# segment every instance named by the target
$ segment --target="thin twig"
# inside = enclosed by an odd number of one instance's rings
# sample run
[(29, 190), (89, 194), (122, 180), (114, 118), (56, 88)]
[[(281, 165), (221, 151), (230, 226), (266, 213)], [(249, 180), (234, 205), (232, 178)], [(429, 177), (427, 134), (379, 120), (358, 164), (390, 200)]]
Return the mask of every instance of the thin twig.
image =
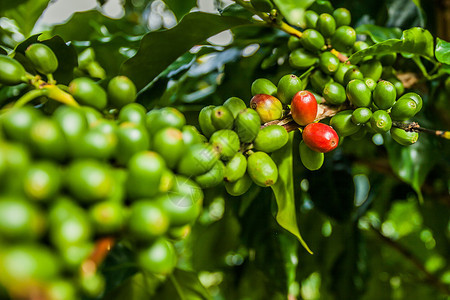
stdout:
[(434, 135), (445, 139), (449, 139), (450, 141), (450, 131), (438, 130), (434, 130), (421, 127), (417, 122), (405, 123), (394, 121), (393, 123), (393, 127), (396, 127), (402, 129), (406, 131), (418, 132), (422, 132)]

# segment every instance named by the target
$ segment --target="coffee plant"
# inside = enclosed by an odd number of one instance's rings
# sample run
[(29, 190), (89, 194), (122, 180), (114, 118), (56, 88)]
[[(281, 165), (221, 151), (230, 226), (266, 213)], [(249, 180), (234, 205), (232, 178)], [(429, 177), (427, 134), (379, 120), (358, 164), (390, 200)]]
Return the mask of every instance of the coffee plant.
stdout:
[(124, 1), (120, 5), (123, 17), (112, 19), (103, 14), (110, 1), (99, 1), (95, 10), (74, 13), (66, 22), (45, 27), (36, 20), (58, 4), (42, 0), (0, 1), (0, 299), (9, 299), (417, 299), (446, 299), (450, 295), (449, 246), (449, 146), (450, 44), (435, 26), (450, 21), (420, 1), (398, 0), (387, 1), (259, 0), (211, 1), (215, 12), (204, 12), (205, 1)]

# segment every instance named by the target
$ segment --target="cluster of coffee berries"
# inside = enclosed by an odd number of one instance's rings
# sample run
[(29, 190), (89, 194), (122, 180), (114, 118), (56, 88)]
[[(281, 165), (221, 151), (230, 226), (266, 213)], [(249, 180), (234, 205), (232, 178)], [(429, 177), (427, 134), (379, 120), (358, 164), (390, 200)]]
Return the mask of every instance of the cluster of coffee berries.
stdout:
[[(13, 85), (29, 81), (32, 91), (51, 86), (50, 92), (35, 98), (27, 98), (27, 103), (20, 100), (3, 105), (0, 122), (0, 283), (16, 298), (28, 298), (30, 291), (38, 291), (44, 299), (79, 299), (81, 295), (98, 296), (103, 292), (105, 282), (97, 267), (95, 250), (97, 241), (105, 239), (118, 242), (125, 240), (133, 247), (137, 265), (144, 271), (163, 276), (171, 273), (177, 263), (177, 254), (173, 242), (186, 236), (202, 209), (203, 191), (197, 183), (207, 182), (208, 173), (215, 166), (219, 156), (195, 127), (186, 125), (185, 116), (176, 109), (168, 107), (149, 111), (136, 102), (136, 89), (132, 81), (122, 75), (110, 79), (105, 90), (92, 79), (85, 77), (76, 78), (66, 87), (49, 84), (27, 72), (18, 61), (7, 56), (0, 56), (0, 84)], [(43, 44), (33, 44), (27, 50), (26, 55), (38, 73), (53, 81), (51, 74), (56, 70), (58, 63), (52, 50)], [(51, 99), (61, 100), (62, 94), (69, 105)], [(40, 80), (38, 87), (31, 83)]]

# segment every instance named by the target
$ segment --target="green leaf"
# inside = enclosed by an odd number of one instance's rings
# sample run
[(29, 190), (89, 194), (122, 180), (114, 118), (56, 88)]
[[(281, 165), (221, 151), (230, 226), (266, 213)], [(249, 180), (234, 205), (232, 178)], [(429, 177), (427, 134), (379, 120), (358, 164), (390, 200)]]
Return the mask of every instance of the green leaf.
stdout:
[(133, 300), (148, 299), (152, 299), (156, 289), (160, 283), (160, 279), (154, 275), (147, 273), (141, 273), (136, 274), (125, 281), (118, 287), (106, 293), (106, 295), (101, 299), (110, 300), (118, 300), (122, 299)]
[(254, 13), (252, 13), (240, 5), (238, 4), (232, 4), (228, 6), (221, 12), (222, 17), (223, 16), (240, 17), (240, 18), (249, 19), (249, 20), (252, 18), (253, 14)]
[(163, 0), (168, 7), (170, 8), (177, 18), (179, 21), (186, 14), (195, 6), (197, 1), (195, 0), (185, 0), (181, 1), (177, 0)]
[(294, 192), (293, 181), (293, 165), (292, 148), (293, 132), (291, 132), (288, 143), (282, 148), (272, 154), (272, 158), (278, 167), (279, 175), (277, 182), (273, 185), (271, 187), (274, 193), (278, 207), (278, 211), (276, 217), (277, 223), (288, 231), (295, 235), (306, 250), (312, 255), (313, 253), (301, 236), (297, 223)]
[(391, 139), (386, 139), (386, 148), (388, 152), (390, 165), (397, 176), (403, 181), (411, 185), (418, 195), (420, 202), (424, 201), (421, 192), (421, 187), (426, 178), (428, 172), (432, 169), (436, 162), (436, 158), (441, 154), (435, 152), (436, 147), (432, 143), (430, 137), (425, 134), (420, 134), (419, 140), (415, 144), (408, 146), (402, 146), (398, 144)]
[(427, 30), (419, 27), (415, 27), (404, 31), (401, 39), (390, 39), (373, 45), (363, 50), (357, 52), (348, 58), (353, 63), (357, 63), (364, 57), (377, 54), (382, 54), (394, 52), (403, 52), (405, 53), (422, 55), (431, 58), (434, 56), (434, 46), (432, 34)]
[(442, 63), (450, 65), (450, 43), (438, 38), (436, 38), (436, 44), (435, 55), (437, 60)]
[(209, 37), (227, 29), (243, 25), (250, 24), (250, 22), (240, 18), (230, 17), (226, 17), (199, 12), (195, 12), (185, 16), (178, 25), (171, 29), (163, 31), (149, 33), (143, 37), (138, 53), (122, 65), (121, 73), (127, 76), (134, 81), (138, 89), (141, 89), (181, 55), (194, 46), (202, 42)]
[(292, 25), (304, 27), (304, 13), (314, 2), (314, 0), (274, 0), (274, 2), (288, 22)]
[(402, 34), (402, 33), (401, 29), (396, 27), (390, 28), (375, 25), (371, 24), (363, 24), (365, 25), (358, 26), (356, 29), (357, 34), (362, 34), (369, 35), (373, 42), (377, 43), (382, 42), (386, 40), (393, 39), (400, 39)]
[[(8, 10), (2, 12), (2, 16), (15, 20), (25, 37), (29, 36), (36, 22), (43, 12), (47, 6), (50, 0), (29, 0), (21, 3), (13, 7)], [(16, 1), (0, 1), (0, 7), (4, 7), (2, 2), (14, 2)]]
[(212, 299), (207, 289), (200, 282), (196, 273), (179, 269), (175, 269), (173, 273), (169, 276), (163, 285), (159, 288), (157, 292), (152, 299), (162, 299), (185, 300), (190, 299), (207, 300)]

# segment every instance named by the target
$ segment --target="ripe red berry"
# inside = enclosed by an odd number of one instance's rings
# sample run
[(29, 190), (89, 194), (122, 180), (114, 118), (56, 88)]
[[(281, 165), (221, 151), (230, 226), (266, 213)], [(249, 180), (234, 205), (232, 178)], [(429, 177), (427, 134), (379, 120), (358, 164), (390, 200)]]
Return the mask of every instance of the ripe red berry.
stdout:
[(304, 129), (302, 134), (303, 140), (305, 144), (315, 151), (325, 153), (334, 150), (338, 146), (339, 138), (335, 130), (331, 127), (325, 124), (321, 123), (312, 123), (307, 125)]
[(300, 125), (306, 125), (313, 122), (316, 118), (317, 112), (318, 107), (316, 99), (313, 94), (307, 91), (300, 91), (295, 94), (292, 100), (291, 107), (291, 113), (294, 121)]

